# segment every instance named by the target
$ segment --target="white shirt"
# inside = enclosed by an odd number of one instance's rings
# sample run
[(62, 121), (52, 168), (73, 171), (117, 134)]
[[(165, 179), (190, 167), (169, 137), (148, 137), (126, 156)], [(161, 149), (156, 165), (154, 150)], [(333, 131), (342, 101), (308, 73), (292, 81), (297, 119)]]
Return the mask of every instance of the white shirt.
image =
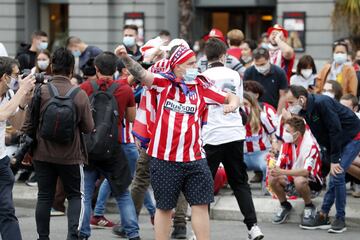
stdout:
[[(5, 141), (6, 127), (6, 121), (0, 121), (0, 160), (1, 160), (7, 156)], [(9, 101), (14, 94), (12, 90), (9, 90), (7, 94), (1, 99), (0, 100), (0, 106), (1, 106), (9, 102)]]
[[(207, 124), (203, 126), (202, 137), (205, 144), (217, 145), (245, 139), (245, 135), (246, 133), (245, 128), (242, 123), (242, 119), (238, 109), (234, 113), (230, 113), (224, 116), (222, 105), (209, 105), (208, 119)], [(230, 92), (240, 97), (240, 101), (243, 102), (243, 84), (238, 72), (225, 67), (214, 67), (207, 70), (201, 74), (205, 76), (218, 88), (226, 92)]]
[(292, 76), (291, 75), (290, 81), (290, 85), (295, 85), (302, 86), (307, 89), (310, 87), (308, 86), (314, 86), (315, 84), (315, 79), (316, 75), (314, 74), (313, 74), (307, 79), (305, 79), (302, 75), (298, 75), (296, 74)]
[(0, 58), (2, 56), (7, 57), (8, 55), (8, 54), (5, 47), (1, 42), (0, 44)]

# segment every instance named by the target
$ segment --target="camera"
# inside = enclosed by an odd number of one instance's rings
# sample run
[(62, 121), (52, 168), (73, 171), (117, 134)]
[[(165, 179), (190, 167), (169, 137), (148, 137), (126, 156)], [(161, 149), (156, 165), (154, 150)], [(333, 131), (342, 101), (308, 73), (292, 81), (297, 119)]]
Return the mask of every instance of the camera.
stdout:
[[(46, 73), (44, 72), (40, 72), (42, 73), (35, 73), (33, 74), (35, 78), (36, 82), (37, 83), (41, 83), (39, 84), (50, 82), (52, 80), (52, 76), (44, 74)], [(24, 69), (22, 72), (22, 78), (24, 78), (31, 74), (31, 70), (29, 69)]]
[(25, 156), (29, 151), (33, 143), (34, 142), (32, 138), (26, 134), (23, 134), (20, 138), (20, 142), (18, 150), (12, 155), (12, 161), (14, 165), (21, 165), (21, 163)]

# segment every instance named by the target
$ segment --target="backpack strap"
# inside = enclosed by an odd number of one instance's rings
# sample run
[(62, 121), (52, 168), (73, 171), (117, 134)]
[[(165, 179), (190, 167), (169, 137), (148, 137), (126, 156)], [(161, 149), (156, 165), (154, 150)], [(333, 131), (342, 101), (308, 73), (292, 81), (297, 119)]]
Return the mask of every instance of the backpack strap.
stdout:
[(74, 86), (66, 93), (65, 97), (69, 97), (73, 99), (80, 90), (80, 87)]
[(119, 86), (119, 84), (115, 83), (114, 83), (105, 91), (108, 93), (112, 95), (113, 95), (113, 94), (115, 91)]
[(91, 84), (93, 89), (94, 93), (98, 91), (99, 91), (99, 85), (95, 82), (97, 81), (90, 81)]
[(59, 96), (59, 93), (56, 87), (51, 83), (51, 82), (47, 84), (48, 86), (49, 92), (51, 97)]

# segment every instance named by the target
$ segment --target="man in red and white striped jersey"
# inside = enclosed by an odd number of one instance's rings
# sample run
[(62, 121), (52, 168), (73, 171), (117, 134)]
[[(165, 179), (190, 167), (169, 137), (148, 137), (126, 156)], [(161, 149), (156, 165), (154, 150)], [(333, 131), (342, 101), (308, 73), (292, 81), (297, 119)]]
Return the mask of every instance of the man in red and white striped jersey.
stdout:
[(306, 126), (305, 120), (299, 117), (293, 117), (285, 121), (283, 137), (284, 142), (281, 147), (280, 154), (275, 168), (270, 171), (269, 183), (273, 191), (280, 201), (281, 207), (272, 220), (274, 224), (280, 224), (285, 221), (292, 208), (291, 204), (287, 201), (286, 196), (287, 193), (294, 194), (299, 194), (304, 200), (305, 206), (301, 225), (308, 225), (308, 223), (316, 214), (316, 209), (311, 200), (312, 192), (320, 192), (323, 184), (321, 173), (320, 147), (311, 132)]
[(168, 239), (170, 233), (172, 208), (175, 208), (180, 192), (183, 192), (192, 209), (192, 223), (198, 240), (210, 239), (208, 204), (213, 201), (213, 180), (205, 158), (205, 154), (202, 148), (201, 135), (201, 124), (205, 114), (207, 104), (224, 104), (224, 114), (232, 112), (240, 106), (240, 100), (235, 95), (218, 90), (204, 76), (198, 76), (195, 53), (183, 45), (172, 47), (170, 53), (169, 64), (170, 72), (154, 74), (145, 70), (136, 62), (129, 57), (124, 46), (117, 47), (115, 52), (122, 60), (129, 71), (134, 77), (150, 88), (156, 90), (158, 100), (155, 123), (152, 130), (152, 134), (147, 153), (152, 157), (150, 169), (151, 175), (151, 182), (154, 192), (157, 207), (155, 219), (155, 238), (159, 240)]

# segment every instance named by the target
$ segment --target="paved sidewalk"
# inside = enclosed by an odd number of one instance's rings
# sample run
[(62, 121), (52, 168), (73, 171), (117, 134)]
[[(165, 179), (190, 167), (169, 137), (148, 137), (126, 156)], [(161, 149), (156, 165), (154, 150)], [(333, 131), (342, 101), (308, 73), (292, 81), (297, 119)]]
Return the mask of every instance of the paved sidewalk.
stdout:
[[(238, 207), (236, 200), (230, 189), (226, 188), (221, 190), (219, 195), (215, 197), (215, 201), (211, 207), (211, 218), (215, 220), (242, 220), (243, 218)], [(279, 207), (278, 201), (269, 197), (261, 196), (260, 184), (251, 184), (254, 203), (259, 221), (260, 222), (270, 222), (275, 210)], [(13, 194), (15, 205), (16, 207), (35, 208), (36, 203), (37, 191), (37, 187), (29, 187), (22, 183), (16, 183), (14, 189)], [(356, 199), (349, 194), (347, 198), (346, 216), (348, 225), (360, 226), (360, 198)], [(299, 199), (290, 201), (293, 206), (293, 210), (288, 221), (292, 223), (299, 223), (304, 205), (302, 199)], [(118, 211), (114, 200), (112, 198), (107, 205), (107, 211), (114, 213)], [(318, 209), (321, 205), (323, 193), (321, 196), (313, 200)], [(143, 215), (148, 213), (143, 209)], [(331, 216), (334, 216), (334, 207)]]

